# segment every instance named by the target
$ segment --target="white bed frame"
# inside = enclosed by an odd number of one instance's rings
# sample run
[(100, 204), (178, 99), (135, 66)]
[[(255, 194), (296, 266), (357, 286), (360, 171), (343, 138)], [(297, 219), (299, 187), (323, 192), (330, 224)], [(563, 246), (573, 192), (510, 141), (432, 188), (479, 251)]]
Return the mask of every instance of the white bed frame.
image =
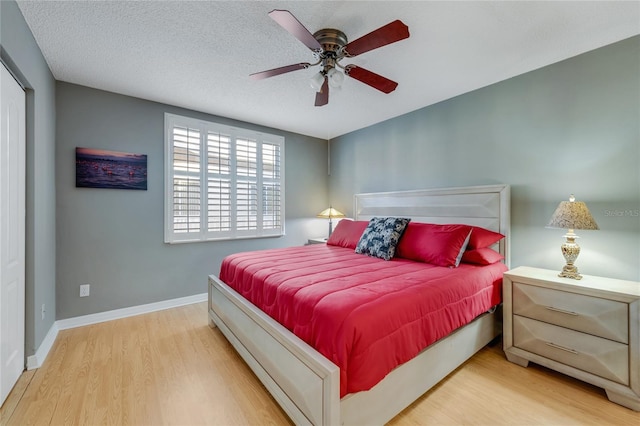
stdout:
[[(218, 327), (284, 410), (296, 424), (331, 425), (381, 425), (386, 423), (502, 332), (499, 312), (486, 313), (425, 349), (415, 358), (396, 368), (371, 390), (351, 394), (339, 399), (339, 368), (311, 347), (242, 297), (212, 274), (209, 278), (209, 326)], [(507, 237), (495, 246), (505, 257), (505, 262), (509, 267), (510, 201), (510, 189), (508, 184), (395, 192), (355, 194), (354, 215), (357, 220), (368, 220), (375, 216), (409, 217), (415, 222), (446, 223), (463, 223), (480, 226), (502, 233)]]

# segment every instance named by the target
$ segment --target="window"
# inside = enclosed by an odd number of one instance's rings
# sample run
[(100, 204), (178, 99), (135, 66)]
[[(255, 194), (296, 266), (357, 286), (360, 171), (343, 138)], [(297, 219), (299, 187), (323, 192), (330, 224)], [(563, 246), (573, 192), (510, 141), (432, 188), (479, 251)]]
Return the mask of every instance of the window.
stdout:
[(284, 137), (169, 114), (165, 114), (165, 242), (171, 243), (227, 239), (279, 236), (284, 234)]

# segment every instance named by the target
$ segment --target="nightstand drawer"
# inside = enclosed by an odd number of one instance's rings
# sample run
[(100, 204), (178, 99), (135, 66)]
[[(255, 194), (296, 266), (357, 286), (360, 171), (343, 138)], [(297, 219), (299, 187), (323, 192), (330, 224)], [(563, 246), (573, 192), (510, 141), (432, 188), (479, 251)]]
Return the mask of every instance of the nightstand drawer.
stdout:
[(571, 293), (514, 282), (513, 287), (513, 313), (522, 316), (557, 325), (623, 343), (628, 344), (628, 304), (621, 302)]
[(513, 345), (519, 348), (599, 376), (624, 385), (629, 385), (629, 353), (628, 346), (623, 344), (538, 321), (514, 315), (513, 320), (514, 341)]

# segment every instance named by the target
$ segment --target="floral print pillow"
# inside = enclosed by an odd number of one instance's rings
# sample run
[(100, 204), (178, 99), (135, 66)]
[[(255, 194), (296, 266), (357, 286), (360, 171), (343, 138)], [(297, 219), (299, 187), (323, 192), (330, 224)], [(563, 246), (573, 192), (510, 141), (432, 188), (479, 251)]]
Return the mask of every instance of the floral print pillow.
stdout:
[(405, 229), (410, 221), (408, 218), (398, 218), (390, 217), (382, 218), (374, 217), (369, 222), (356, 247), (355, 252), (360, 254), (364, 254), (386, 260), (391, 260), (394, 256), (397, 245)]

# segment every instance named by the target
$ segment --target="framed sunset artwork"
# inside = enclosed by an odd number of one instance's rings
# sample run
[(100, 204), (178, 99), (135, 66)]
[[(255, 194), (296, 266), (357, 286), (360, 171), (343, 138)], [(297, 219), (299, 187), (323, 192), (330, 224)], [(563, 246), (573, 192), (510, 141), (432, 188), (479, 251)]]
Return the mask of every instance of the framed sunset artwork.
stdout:
[(147, 155), (78, 147), (76, 151), (76, 187), (147, 190)]

